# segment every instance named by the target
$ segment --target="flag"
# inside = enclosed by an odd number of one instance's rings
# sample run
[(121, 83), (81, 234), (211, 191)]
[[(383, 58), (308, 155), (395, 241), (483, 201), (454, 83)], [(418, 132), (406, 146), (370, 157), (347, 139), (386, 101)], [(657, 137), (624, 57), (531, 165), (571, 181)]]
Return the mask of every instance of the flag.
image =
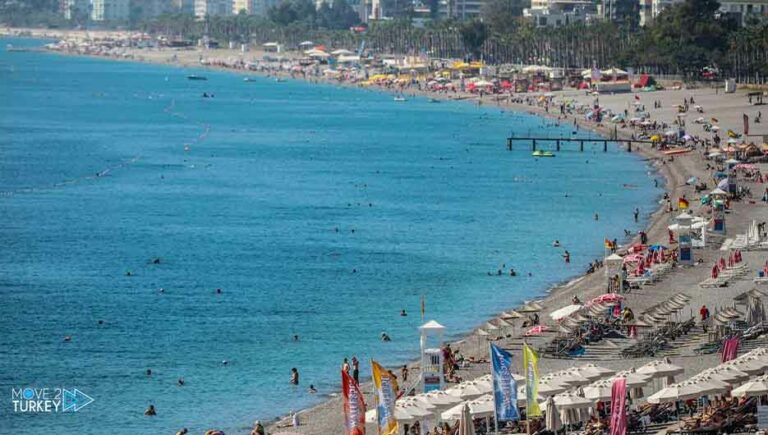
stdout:
[(689, 207), (689, 201), (685, 198), (680, 197), (678, 201), (678, 208), (681, 209), (688, 209)]
[(743, 114), (743, 121), (744, 131), (744, 135), (748, 135), (749, 133), (749, 118), (747, 114)]
[(397, 382), (390, 373), (379, 364), (372, 360), (371, 363), (374, 387), (374, 397), (376, 405), (378, 432), (381, 435), (397, 435), (399, 431), (398, 423), (394, 416), (395, 406), (395, 402), (398, 393)]
[(737, 357), (739, 344), (739, 337), (734, 337), (725, 340), (723, 344), (721, 360), (722, 363), (735, 359)]
[(365, 419), (366, 407), (363, 394), (360, 392), (358, 384), (351, 377), (348, 373), (342, 370), (342, 384), (343, 404), (345, 427), (344, 435), (365, 435)]
[(612, 386), (611, 399), (611, 408), (610, 435), (626, 435), (627, 429), (626, 399), (627, 395), (626, 378), (619, 377), (615, 379)]
[(538, 402), (538, 386), (539, 382), (538, 357), (535, 352), (524, 343), (523, 348), (523, 366), (525, 370), (526, 384), (527, 415), (529, 418), (543, 415), (542, 414)]
[(613, 249), (613, 243), (612, 241), (608, 239), (604, 239), (604, 243), (605, 249)]
[(490, 353), (492, 372), (494, 401), (495, 407), (495, 417), (497, 421), (510, 421), (519, 420), (519, 413), (517, 407), (517, 385), (511, 373), (512, 355), (506, 351), (493, 344), (490, 344)]

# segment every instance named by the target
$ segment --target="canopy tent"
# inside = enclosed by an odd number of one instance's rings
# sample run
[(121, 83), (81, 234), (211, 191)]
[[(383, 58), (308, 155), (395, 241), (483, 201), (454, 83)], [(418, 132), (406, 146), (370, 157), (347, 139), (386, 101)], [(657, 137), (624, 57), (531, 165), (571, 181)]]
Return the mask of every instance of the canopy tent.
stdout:
[(330, 54), (338, 56), (341, 55), (351, 55), (355, 53), (351, 51), (346, 49), (338, 49), (331, 52), (332, 53)]
[(461, 417), (461, 413), (465, 406), (467, 406), (470, 415), (474, 418), (484, 417), (493, 415), (494, 411), (493, 396), (489, 394), (473, 400), (463, 402), (441, 413), (440, 416), (443, 420), (452, 421), (459, 420)]

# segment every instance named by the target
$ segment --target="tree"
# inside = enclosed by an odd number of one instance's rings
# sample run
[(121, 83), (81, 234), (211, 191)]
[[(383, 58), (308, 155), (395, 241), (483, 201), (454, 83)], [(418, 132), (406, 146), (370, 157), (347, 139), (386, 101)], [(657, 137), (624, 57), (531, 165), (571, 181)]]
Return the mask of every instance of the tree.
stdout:
[(482, 6), (482, 13), (483, 21), (487, 23), (494, 34), (501, 35), (506, 35), (514, 33), (524, 9), (530, 7), (530, 0), (489, 0)]
[(464, 47), (471, 53), (474, 59), (479, 59), (481, 56), (481, 48), (488, 37), (488, 27), (484, 22), (476, 18), (467, 21), (460, 26), (459, 30)]

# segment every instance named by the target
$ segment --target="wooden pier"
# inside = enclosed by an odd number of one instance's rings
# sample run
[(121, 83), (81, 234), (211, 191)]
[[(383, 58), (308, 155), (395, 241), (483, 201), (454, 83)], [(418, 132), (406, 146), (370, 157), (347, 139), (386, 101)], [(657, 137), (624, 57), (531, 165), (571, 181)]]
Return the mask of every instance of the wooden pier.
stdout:
[(651, 140), (613, 139), (589, 138), (539, 137), (507, 137), (507, 150), (513, 150), (513, 142), (525, 142), (530, 143), (530, 147), (531, 151), (537, 151), (537, 145), (543, 142), (548, 143), (555, 142), (556, 151), (560, 152), (563, 145), (575, 144), (578, 143), (580, 152), (584, 152), (584, 146), (585, 142), (598, 143), (602, 143), (604, 152), (607, 152), (609, 142), (623, 143), (626, 144), (628, 152), (632, 152), (632, 148), (633, 144), (652, 144)]

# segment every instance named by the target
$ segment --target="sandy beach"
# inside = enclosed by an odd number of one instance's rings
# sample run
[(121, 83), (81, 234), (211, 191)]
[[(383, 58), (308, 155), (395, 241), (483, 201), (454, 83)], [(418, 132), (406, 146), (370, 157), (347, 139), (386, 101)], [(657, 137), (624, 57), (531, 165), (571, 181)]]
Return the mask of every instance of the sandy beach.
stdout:
[[(554, 108), (567, 101), (577, 105), (592, 105), (598, 97), (600, 106), (619, 113), (632, 110), (635, 102), (645, 105), (652, 120), (672, 126), (678, 114), (677, 105), (692, 97), (704, 111), (700, 115), (691, 110), (687, 115), (686, 133), (703, 139), (712, 137), (701, 124), (692, 122), (695, 117), (716, 118), (721, 129), (742, 132), (742, 118), (745, 113), (752, 120), (763, 106), (751, 106), (743, 90), (728, 94), (713, 88), (666, 90), (653, 92), (592, 96), (576, 90), (555, 91), (549, 110), (535, 102), (519, 104), (489, 95), (480, 98), (474, 94), (458, 92), (454, 94), (433, 93), (408, 87), (406, 93), (431, 97), (469, 100), (467, 104), (494, 104), (505, 110), (524, 112), (551, 117), (555, 123), (577, 124), (579, 129), (588, 129), (605, 136), (613, 134), (615, 124), (598, 125), (579, 114), (560, 115)], [(766, 261), (766, 256), (759, 251), (744, 251), (744, 259), (750, 270), (745, 277), (720, 288), (702, 288), (697, 284), (709, 276), (711, 265), (724, 254), (719, 250), (723, 237), (711, 236), (705, 248), (694, 249), (696, 258), (703, 260), (702, 264), (686, 267), (676, 267), (659, 282), (636, 289), (626, 294), (625, 304), (637, 314), (677, 293), (684, 293), (690, 297), (690, 317), (697, 317), (698, 308), (705, 304), (713, 311), (718, 307), (732, 306), (734, 297), (754, 287), (752, 279)], [(696, 355), (693, 348), (709, 339), (707, 335), (698, 325), (689, 335), (675, 342), (673, 348), (651, 358), (622, 359), (618, 351), (632, 343), (630, 339), (588, 346), (583, 357), (572, 359), (542, 358), (540, 368), (542, 374), (589, 362), (615, 370), (637, 367), (653, 359), (665, 356), (686, 369), (683, 379), (720, 362), (717, 354)], [(698, 200), (701, 195), (685, 182), (692, 176), (707, 182), (708, 191), (714, 188), (706, 150), (702, 146), (671, 158), (646, 144), (634, 144), (632, 151), (655, 167), (647, 182), (653, 183), (652, 177), (662, 177), (666, 190), (675, 205), (682, 195), (691, 200), (689, 213), (709, 218), (709, 212)], [(528, 298), (540, 300), (545, 309), (540, 314), (542, 323), (555, 324), (549, 317), (550, 312), (570, 304), (574, 296), (585, 302), (605, 292), (607, 280), (602, 268), (590, 275), (580, 275), (582, 265), (575, 265), (573, 281), (540, 293), (532, 292)], [(191, 67), (202, 67), (200, 60), (232, 62), (242, 58), (260, 58), (263, 53), (256, 51), (242, 52), (238, 50), (182, 50), (125, 48), (118, 59)], [(343, 426), (340, 397), (329, 397), (318, 406), (300, 412), (301, 425), (298, 432), (309, 435), (338, 434)], [(768, 210), (760, 199), (765, 188), (762, 184), (748, 181), (742, 184), (751, 189), (753, 199), (732, 203), (727, 218), (728, 238), (745, 232), (754, 219), (759, 222), (768, 221)], [(679, 212), (667, 213), (661, 200), (657, 209), (640, 211), (646, 221), (649, 244), (668, 244), (668, 227)], [(464, 357), (479, 360), (487, 358), (488, 342), (475, 336), (468, 336), (452, 345), (460, 350)], [(493, 342), (518, 356), (523, 341), (519, 334), (521, 324), (517, 321), (518, 335)], [(480, 362), (458, 371), (459, 376), (466, 380), (488, 373), (488, 362)], [(537, 348), (553, 338), (555, 334), (543, 334), (526, 340)], [(629, 139), (638, 132), (630, 127), (618, 127), (617, 132), (620, 138)], [(39, 37), (66, 37), (60, 32), (34, 31), (28, 36)], [(268, 428), (273, 433), (290, 424), (286, 418)], [(367, 403), (372, 403), (370, 384), (362, 384)], [(768, 130), (760, 124), (753, 124), (753, 133), (768, 134)], [(411, 362), (411, 379), (418, 378), (418, 367)], [(625, 247), (639, 240), (634, 234), (631, 240), (619, 241)], [(427, 311), (427, 318), (440, 320), (440, 314)], [(768, 172), (768, 164), (758, 164), (762, 173)], [(86, 34), (82, 32), (65, 36), (85, 38)], [(626, 210), (627, 222), (633, 219), (632, 210)], [(516, 370), (520, 370), (521, 358), (515, 358)], [(603, 244), (603, 240), (590, 240), (583, 243)], [(516, 307), (497, 307), (499, 313)], [(499, 148), (502, 153), (506, 146), (500, 139)], [(238, 69), (230, 71), (251, 74), (255, 73)], [(326, 80), (344, 86), (356, 85)], [(653, 108), (655, 100), (661, 104), (661, 108)], [(126, 37), (121, 32), (113, 37)]]

